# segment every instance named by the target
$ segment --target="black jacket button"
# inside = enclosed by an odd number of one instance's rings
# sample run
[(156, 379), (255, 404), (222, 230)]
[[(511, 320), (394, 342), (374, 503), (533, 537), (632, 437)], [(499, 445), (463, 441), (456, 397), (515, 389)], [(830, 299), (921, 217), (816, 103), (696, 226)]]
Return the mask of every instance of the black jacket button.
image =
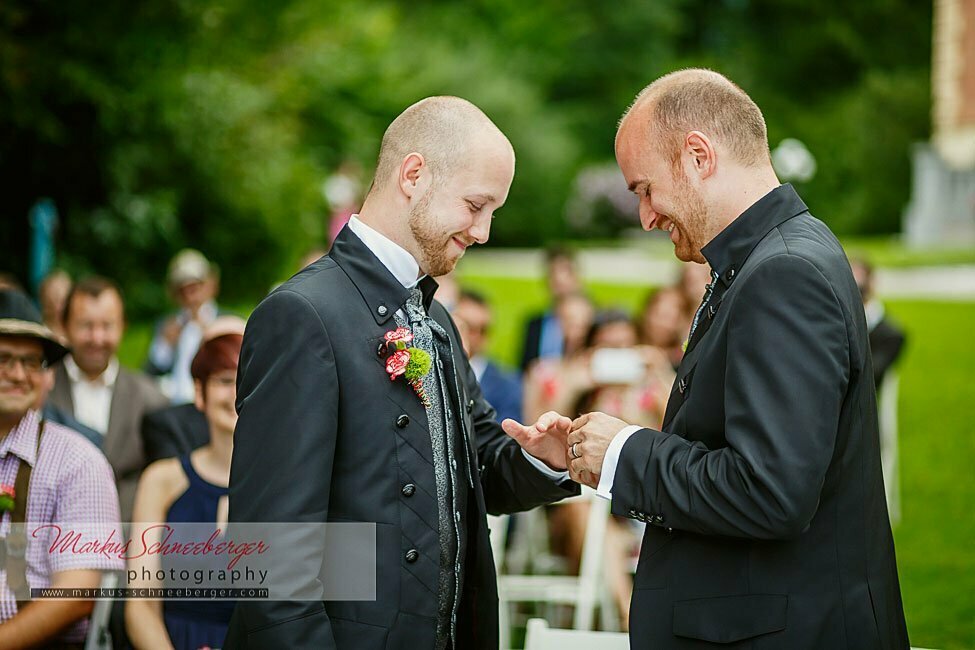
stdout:
[(405, 560), (409, 563), (415, 563), (419, 559), (419, 555), (418, 551), (414, 549), (410, 549), (405, 555)]
[(411, 497), (415, 493), (416, 487), (414, 484), (410, 483), (402, 486), (401, 493), (406, 497)]
[(408, 426), (410, 422), (409, 416), (405, 414), (401, 414), (401, 415), (397, 417), (395, 423), (398, 428), (404, 428)]

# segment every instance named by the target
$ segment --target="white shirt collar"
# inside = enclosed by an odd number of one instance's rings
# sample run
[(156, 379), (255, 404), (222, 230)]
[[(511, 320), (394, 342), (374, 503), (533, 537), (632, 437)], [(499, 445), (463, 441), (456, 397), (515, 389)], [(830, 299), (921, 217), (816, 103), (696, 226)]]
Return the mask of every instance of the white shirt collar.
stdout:
[(93, 380), (89, 380), (76, 363), (71, 355), (67, 355), (64, 359), (64, 365), (69, 378), (73, 383), (84, 382), (91, 384), (98, 384), (109, 388), (114, 387), (119, 371), (119, 364), (117, 358), (113, 356), (105, 370), (99, 377)]
[(416, 286), (421, 277), (418, 263), (410, 253), (384, 235), (362, 222), (357, 215), (352, 215), (348, 223), (349, 227), (353, 232), (405, 288), (410, 289)]
[(882, 303), (876, 299), (870, 299), (864, 306), (866, 321), (868, 332), (872, 332), (875, 327), (882, 321), (885, 315), (885, 309)]

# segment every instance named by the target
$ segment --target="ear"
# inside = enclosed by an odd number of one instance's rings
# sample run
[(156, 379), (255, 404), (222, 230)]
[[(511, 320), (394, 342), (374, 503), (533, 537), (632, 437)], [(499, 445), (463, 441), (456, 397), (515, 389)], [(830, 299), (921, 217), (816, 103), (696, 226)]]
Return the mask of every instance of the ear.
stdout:
[(703, 133), (699, 131), (691, 131), (686, 135), (684, 145), (684, 152), (689, 158), (692, 168), (702, 180), (716, 173), (717, 167), (716, 151), (710, 139)]
[(400, 167), (398, 179), (399, 185), (403, 193), (409, 198), (413, 198), (420, 190), (420, 186), (428, 174), (428, 170), (425, 164), (425, 160), (422, 154), (414, 152), (407, 155), (403, 160)]
[(194, 400), (194, 405), (200, 412), (205, 413), (205, 405), (204, 388), (201, 381), (194, 379), (194, 387), (195, 391)]

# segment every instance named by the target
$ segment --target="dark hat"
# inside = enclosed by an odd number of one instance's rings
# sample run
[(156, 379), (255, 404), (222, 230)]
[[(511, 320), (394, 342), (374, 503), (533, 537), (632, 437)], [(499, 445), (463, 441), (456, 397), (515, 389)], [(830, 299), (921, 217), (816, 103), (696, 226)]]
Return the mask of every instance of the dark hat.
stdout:
[(39, 339), (44, 349), (45, 359), (49, 365), (55, 363), (69, 353), (69, 349), (62, 343), (57, 335), (44, 325), (40, 313), (27, 296), (19, 291), (6, 289), (0, 291), (0, 336), (14, 336), (34, 338)]

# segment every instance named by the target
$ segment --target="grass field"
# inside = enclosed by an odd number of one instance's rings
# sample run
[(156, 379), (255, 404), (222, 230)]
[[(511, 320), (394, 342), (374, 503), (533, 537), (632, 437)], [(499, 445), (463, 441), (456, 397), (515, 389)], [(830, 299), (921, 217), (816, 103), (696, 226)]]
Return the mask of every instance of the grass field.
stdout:
[[(900, 366), (900, 438), (902, 519), (895, 531), (902, 590), (912, 642), (915, 646), (944, 649), (975, 649), (975, 426), (972, 415), (975, 404), (975, 346), (965, 333), (975, 332), (975, 303), (947, 303), (916, 301), (889, 301), (889, 313), (908, 331), (908, 345)], [(521, 331), (526, 318), (544, 307), (544, 286), (540, 281), (464, 276), (463, 284), (487, 294), (495, 309), (492, 350), (495, 356), (513, 367), (519, 356)], [(641, 302), (648, 288), (594, 284), (588, 288), (599, 305), (635, 309)], [(150, 326), (136, 324), (130, 329), (120, 356), (128, 366), (140, 365), (149, 343)]]

